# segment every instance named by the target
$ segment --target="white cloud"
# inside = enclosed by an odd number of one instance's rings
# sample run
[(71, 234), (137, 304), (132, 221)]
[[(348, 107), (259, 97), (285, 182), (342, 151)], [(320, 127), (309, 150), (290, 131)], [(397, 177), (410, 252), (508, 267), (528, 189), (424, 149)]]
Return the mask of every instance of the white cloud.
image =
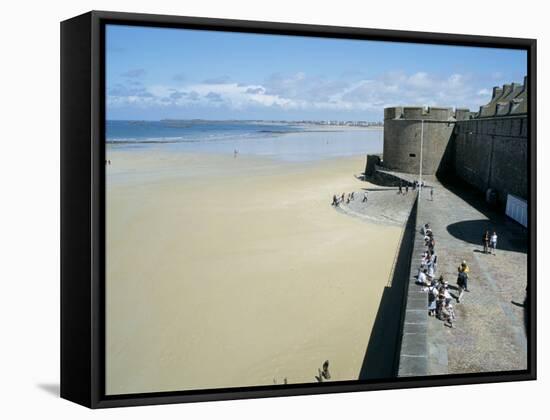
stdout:
[(425, 72), (418, 72), (410, 74), (403, 72), (390, 72), (375, 78), (355, 80), (331, 79), (309, 76), (302, 72), (289, 75), (274, 74), (262, 83), (250, 84), (233, 82), (224, 77), (199, 83), (176, 86), (158, 85), (131, 89), (124, 86), (118, 85), (109, 90), (108, 104), (114, 107), (126, 105), (168, 107), (189, 107), (193, 106), (220, 107), (237, 110), (252, 108), (274, 108), (289, 110), (379, 111), (386, 106), (407, 105), (449, 106), (468, 107), (473, 110), (490, 100), (490, 90), (477, 85), (471, 76), (456, 73), (443, 77)]

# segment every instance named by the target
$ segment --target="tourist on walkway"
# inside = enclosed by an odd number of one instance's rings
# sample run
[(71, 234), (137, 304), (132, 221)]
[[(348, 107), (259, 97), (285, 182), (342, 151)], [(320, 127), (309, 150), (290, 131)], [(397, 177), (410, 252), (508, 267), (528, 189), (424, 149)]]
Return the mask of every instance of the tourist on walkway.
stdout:
[(458, 273), (457, 282), (457, 283), (459, 290), (459, 294), (457, 298), (457, 302), (460, 303), (465, 290), (466, 291), (468, 291), (467, 285), (468, 281), (468, 273), (463, 271)]
[(422, 232), (425, 236), (429, 234), (427, 233), (430, 232), (431, 234), (431, 229), (429, 224), (427, 223), (423, 226), (422, 231)]
[(345, 193), (342, 193), (341, 196), (340, 202), (343, 203), (345, 200)]
[(454, 309), (451, 303), (449, 302), (450, 303), (443, 304), (441, 311), (440, 318), (443, 322), (451, 328), (453, 328), (453, 321), (455, 320), (455, 316)]
[(490, 235), (489, 230), (486, 230), (482, 238), (483, 247), (483, 251), (486, 255), (489, 251), (489, 249)]
[(434, 316), (436, 312), (436, 309), (437, 297), (439, 293), (437, 287), (436, 288), (436, 283), (434, 280), (428, 289), (428, 312), (429, 316)]
[(409, 194), (408, 193), (408, 189), (409, 189), (408, 183), (405, 187), (405, 195)]
[(490, 239), (490, 247), (493, 255), (496, 255), (497, 237), (497, 235), (495, 231), (493, 231), (493, 232)]
[(435, 242), (432, 231), (430, 230), (429, 230), (424, 238), (425, 242), (425, 246), (429, 247), (432, 240), (435, 244)]
[(443, 283), (442, 290), (443, 288), (443, 292), (445, 299), (445, 305), (447, 305), (451, 302), (452, 298), (452, 297), (449, 291), (446, 283)]
[(427, 280), (427, 269), (422, 269), (418, 275), (417, 279), (417, 283), (421, 285), (428, 285), (432, 284)]
[(435, 273), (437, 270), (437, 256), (434, 251), (433, 253), (432, 251), (431, 258), (431, 264), (433, 265), (433, 269)]
[(438, 287), (443, 289), (446, 290), (448, 289), (448, 284), (446, 280), (443, 275), (440, 275), (439, 279), (437, 281)]
[(444, 304), (445, 300), (445, 296), (443, 292), (444, 291), (439, 290), (438, 295), (436, 301), (436, 317), (440, 319), (441, 319), (442, 315), (442, 311)]
[(435, 245), (435, 240), (432, 235), (429, 241), (428, 245), (428, 249), (433, 255), (434, 251)]
[(469, 273), (470, 269), (465, 260), (464, 259), (460, 265), (459, 265), (458, 270), (459, 274), (461, 272)]
[(432, 261), (430, 256), (426, 264), (427, 272), (428, 277), (433, 278), (435, 270)]

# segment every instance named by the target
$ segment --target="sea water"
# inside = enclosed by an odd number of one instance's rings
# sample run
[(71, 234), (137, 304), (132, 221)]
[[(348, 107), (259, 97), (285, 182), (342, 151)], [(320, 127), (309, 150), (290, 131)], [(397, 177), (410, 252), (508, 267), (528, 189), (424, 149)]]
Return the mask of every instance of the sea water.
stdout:
[(106, 139), (108, 147), (124, 149), (158, 147), (192, 153), (240, 154), (261, 156), (288, 161), (305, 161), (383, 152), (382, 129), (364, 128), (341, 126), (329, 126), (283, 122), (247, 121), (164, 120), (160, 121), (123, 121), (117, 120), (106, 122)]

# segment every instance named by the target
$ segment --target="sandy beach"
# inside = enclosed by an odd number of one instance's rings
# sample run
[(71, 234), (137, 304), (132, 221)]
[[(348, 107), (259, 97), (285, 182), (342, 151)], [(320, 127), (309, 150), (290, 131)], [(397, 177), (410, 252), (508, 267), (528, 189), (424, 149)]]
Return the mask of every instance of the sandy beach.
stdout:
[(368, 223), (335, 211), (330, 205), (332, 194), (359, 190), (369, 185), (353, 177), (364, 169), (364, 156), (331, 159), (305, 163), (282, 162), (258, 157), (166, 152), (161, 149), (123, 150), (108, 148), (107, 184), (106, 327), (106, 393), (113, 394), (279, 384), (286, 378), (289, 384), (316, 382), (317, 370), (328, 358), (332, 380), (354, 380), (358, 378), (383, 289), (387, 282), (401, 233), (401, 227)]

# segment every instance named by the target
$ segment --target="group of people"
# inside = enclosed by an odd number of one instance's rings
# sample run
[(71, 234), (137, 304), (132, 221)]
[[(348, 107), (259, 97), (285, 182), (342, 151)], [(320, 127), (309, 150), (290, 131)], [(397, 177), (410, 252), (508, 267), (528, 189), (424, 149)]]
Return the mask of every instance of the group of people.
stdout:
[[(341, 204), (345, 202), (347, 204), (351, 203), (350, 202), (355, 200), (355, 194), (356, 193), (352, 192), (347, 194), (345, 193), (340, 194), (342, 195), (338, 195), (334, 194), (333, 197), (331, 205), (337, 207)], [(362, 202), (365, 203), (368, 201), (368, 194), (365, 190), (363, 197)]]
[(400, 181), (398, 188), (398, 193), (401, 195), (407, 195), (410, 187), (412, 191), (416, 191), (418, 189), (420, 190), (425, 187), (425, 185), (424, 181), (420, 181), (416, 180), (412, 182), (404, 181), (406, 182)]
[(404, 195), (408, 194), (409, 188), (409, 183), (405, 183), (405, 187), (401, 181), (398, 187), (398, 194), (403, 195)]
[[(437, 263), (438, 257), (435, 251), (435, 238), (430, 225), (426, 223), (422, 228), (422, 232), (426, 249), (422, 254), (417, 279), (417, 283), (425, 287), (424, 290), (428, 292), (428, 315), (436, 317), (452, 328), (456, 317), (452, 302), (453, 298), (449, 290), (449, 285), (442, 274), (436, 279)], [(457, 282), (459, 286), (460, 294), (456, 301), (459, 302), (464, 290), (467, 290), (467, 272), (470, 270), (464, 260), (459, 268), (459, 272), (465, 272), (466, 280), (462, 283), (460, 273)], [(463, 289), (460, 285), (463, 284)]]
[(490, 230), (486, 230), (483, 236), (482, 240), (484, 253), (486, 254), (491, 253), (492, 255), (496, 255), (496, 250), (498, 236), (495, 230), (491, 235), (489, 231)]
[[(410, 187), (413, 191), (420, 190), (420, 191), (426, 187), (424, 181), (420, 181), (416, 180), (413, 182), (405, 182), (403, 186), (403, 181), (400, 181), (400, 183), (398, 187), (398, 194), (403, 195), (407, 195)], [(430, 198), (432, 202), (433, 200), (434, 192), (434, 188), (430, 186)]]

